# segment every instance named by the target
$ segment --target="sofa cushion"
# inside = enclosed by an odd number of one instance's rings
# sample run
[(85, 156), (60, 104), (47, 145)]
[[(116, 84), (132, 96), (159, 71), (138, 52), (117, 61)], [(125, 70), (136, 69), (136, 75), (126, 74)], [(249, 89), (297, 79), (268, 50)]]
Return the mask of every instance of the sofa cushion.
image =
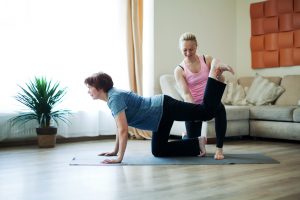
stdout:
[(270, 104), (276, 100), (284, 91), (284, 89), (280, 86), (279, 86), (265, 78), (261, 76), (257, 75), (253, 81), (247, 93), (246, 98), (247, 102), (251, 103), (251, 104), (259, 106), (260, 105), (265, 105)]
[(292, 123), (273, 121), (268, 121), (250, 120), (250, 136), (260, 137), (269, 138), (285, 139), (290, 140), (300, 140), (300, 136), (299, 132), (300, 128), (300, 123)]
[(227, 116), (227, 120), (240, 120), (249, 119), (249, 106), (232, 106), (226, 105), (225, 107)]
[(176, 82), (174, 76), (174, 75), (169, 74), (165, 74), (160, 77), (160, 83), (161, 89), (163, 94), (168, 95), (178, 100), (181, 100), (182, 102), (183, 98), (180, 95), (176, 89)]
[(271, 121), (293, 121), (293, 112), (296, 107), (294, 106), (279, 106), (271, 105), (269, 106), (254, 106), (250, 107), (250, 119), (266, 120)]
[[(244, 88), (247, 87), (249, 88), (251, 85), (255, 77), (241, 77), (238, 79), (238, 83), (244, 87)], [(275, 77), (263, 77), (274, 83), (277, 85), (280, 85), (281, 81), (281, 77), (277, 77), (273, 76)]]
[(300, 107), (299, 107), (295, 109), (293, 113), (293, 118), (294, 122), (300, 122)]
[(300, 98), (300, 75), (287, 75), (282, 78), (281, 85), (286, 91), (279, 97), (275, 103), (277, 105), (297, 105), (298, 101)]
[[(236, 82), (228, 82), (226, 88), (226, 94), (225, 91), (222, 99), (222, 102), (227, 105), (246, 105), (246, 101), (242, 101), (245, 99), (246, 95), (243, 87)], [(224, 98), (224, 96), (225, 96), (227, 97)]]
[[(227, 125), (226, 136), (226, 137), (237, 136), (245, 136), (249, 135), (249, 120), (247, 119), (243, 120), (234, 120), (228, 121)], [(212, 119), (211, 121), (205, 122), (203, 123), (202, 128), (201, 135), (206, 135), (207, 138), (216, 138), (215, 123)]]

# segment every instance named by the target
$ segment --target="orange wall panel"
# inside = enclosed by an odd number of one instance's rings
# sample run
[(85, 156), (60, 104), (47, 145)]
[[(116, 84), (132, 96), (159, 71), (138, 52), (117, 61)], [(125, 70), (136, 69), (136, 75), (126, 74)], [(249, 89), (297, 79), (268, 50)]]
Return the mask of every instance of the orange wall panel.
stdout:
[(300, 30), (296, 30), (295, 32), (294, 30), (294, 47), (300, 47)]
[(294, 44), (293, 43), (293, 33), (292, 31), (290, 32), (280, 32), (278, 35), (278, 44), (279, 48), (293, 48)]
[(294, 13), (293, 16), (293, 25), (294, 29), (300, 29), (300, 13)]
[(251, 22), (251, 29), (252, 35), (260, 35), (264, 34), (264, 28), (263, 24), (264, 20), (263, 18), (258, 18), (260, 19), (253, 19)]
[(300, 0), (294, 0), (294, 12), (300, 12)]
[(282, 48), (284, 49), (280, 49), (279, 56), (280, 56), (279, 58), (280, 62), (280, 66), (290, 66), (294, 64), (293, 59), (293, 48)]
[(264, 54), (264, 63), (265, 67), (274, 67), (279, 66), (279, 52), (277, 51), (265, 51)]
[(266, 34), (265, 37), (265, 50), (278, 50), (278, 34), (276, 33), (272, 33), (270, 34)]
[(251, 19), (264, 17), (264, 4), (263, 2), (260, 2), (256, 3), (252, 3), (250, 6), (250, 15)]
[(264, 7), (264, 16), (269, 17), (273, 16), (277, 16), (278, 14), (277, 5), (277, 1), (275, 0), (268, 0), (270, 1), (266, 1)]
[(264, 35), (260, 35), (262, 36), (252, 36), (251, 39), (250, 44), (252, 52), (253, 51), (263, 51), (264, 49)]
[(289, 66), (300, 65), (300, 0), (266, 0), (264, 1), (250, 4), (251, 30), (250, 46), (251, 52), (252, 68), (263, 68), (272, 67)]
[(293, 14), (289, 13), (287, 14), (281, 14), (279, 17), (279, 30), (282, 31), (289, 31), (293, 30)]
[(293, 51), (293, 61), (295, 65), (300, 65), (300, 48), (294, 48)]
[(266, 17), (268, 18), (264, 18), (264, 24), (263, 22), (264, 28), (264, 33), (271, 33), (278, 32), (279, 29), (278, 24), (278, 17)]
[(255, 51), (257, 52), (253, 52), (251, 56), (252, 62), (252, 68), (264, 68), (265, 64), (264, 63), (264, 51)]
[(293, 0), (279, 0), (277, 1), (278, 7), (278, 12), (281, 13), (289, 13), (293, 12)]

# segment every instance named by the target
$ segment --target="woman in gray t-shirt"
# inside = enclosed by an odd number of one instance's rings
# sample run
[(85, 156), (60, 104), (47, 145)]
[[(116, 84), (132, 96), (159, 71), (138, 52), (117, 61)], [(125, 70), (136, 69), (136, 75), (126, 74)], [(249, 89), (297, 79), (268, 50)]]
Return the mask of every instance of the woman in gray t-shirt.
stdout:
[(203, 104), (194, 104), (175, 100), (169, 96), (165, 95), (158, 95), (146, 98), (131, 92), (120, 90), (114, 87), (112, 79), (108, 74), (102, 72), (94, 74), (84, 80), (88, 88), (88, 92), (93, 99), (97, 99), (106, 101), (115, 119), (118, 131), (116, 138), (116, 144), (114, 150), (110, 152), (101, 153), (100, 155), (109, 156), (117, 156), (117, 159), (105, 159), (103, 163), (118, 163), (122, 162), (126, 147), (128, 138), (128, 126), (136, 127), (140, 129), (152, 131), (152, 154), (157, 157), (186, 156), (205, 156), (206, 152), (205, 147), (206, 141), (206, 137), (193, 138), (184, 140), (172, 141), (168, 141), (170, 132), (174, 121), (186, 121), (197, 120), (206, 121), (212, 119), (220, 102), (226, 85), (221, 81), (223, 80), (222, 73), (225, 71), (233, 72), (232, 68), (213, 60), (205, 92)]

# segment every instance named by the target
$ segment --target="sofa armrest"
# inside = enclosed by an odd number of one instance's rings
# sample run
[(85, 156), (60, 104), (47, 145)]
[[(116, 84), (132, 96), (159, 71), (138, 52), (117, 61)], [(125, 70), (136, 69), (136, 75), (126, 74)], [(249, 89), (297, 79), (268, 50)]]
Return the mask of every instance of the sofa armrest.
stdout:
[(174, 76), (175, 75), (169, 74), (165, 74), (160, 77), (160, 83), (161, 89), (163, 94), (168, 95), (178, 100), (184, 101), (183, 100), (183, 99), (180, 95), (176, 88), (176, 82)]

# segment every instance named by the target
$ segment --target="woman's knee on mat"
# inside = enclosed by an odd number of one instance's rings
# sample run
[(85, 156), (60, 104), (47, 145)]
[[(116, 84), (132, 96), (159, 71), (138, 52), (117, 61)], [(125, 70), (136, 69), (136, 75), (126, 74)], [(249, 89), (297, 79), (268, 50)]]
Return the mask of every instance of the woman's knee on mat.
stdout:
[(163, 148), (157, 147), (152, 147), (152, 155), (155, 157), (164, 157), (165, 156)]

